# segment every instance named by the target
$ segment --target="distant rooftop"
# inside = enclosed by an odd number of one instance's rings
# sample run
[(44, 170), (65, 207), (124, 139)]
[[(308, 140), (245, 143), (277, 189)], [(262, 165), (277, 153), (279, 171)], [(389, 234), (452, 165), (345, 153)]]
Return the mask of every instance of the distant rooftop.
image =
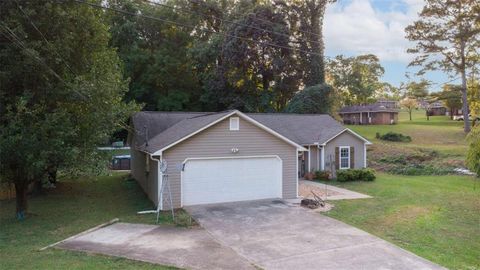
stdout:
[(381, 104), (368, 104), (366, 105), (358, 105), (346, 106), (342, 108), (339, 112), (340, 114), (349, 113), (372, 112), (394, 112), (398, 113), (399, 111), (398, 109), (392, 108), (387, 107)]

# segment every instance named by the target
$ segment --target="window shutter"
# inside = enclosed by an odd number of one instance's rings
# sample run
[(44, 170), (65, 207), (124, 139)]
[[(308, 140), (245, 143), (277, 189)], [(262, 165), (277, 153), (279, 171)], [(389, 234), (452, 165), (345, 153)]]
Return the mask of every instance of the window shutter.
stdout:
[(335, 167), (338, 171), (339, 169), (340, 163), (339, 148), (340, 147), (335, 147)]
[(355, 155), (354, 148), (352, 145), (350, 148), (350, 168), (353, 169), (355, 168)]

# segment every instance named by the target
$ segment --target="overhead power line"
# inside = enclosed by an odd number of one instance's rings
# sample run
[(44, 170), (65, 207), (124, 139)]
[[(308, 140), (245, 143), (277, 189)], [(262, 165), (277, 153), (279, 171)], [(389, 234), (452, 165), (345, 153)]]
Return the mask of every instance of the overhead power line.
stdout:
[[(217, 20), (222, 21), (228, 24), (231, 24), (239, 26), (243, 26), (249, 28), (258, 30), (273, 34), (290, 38), (291, 36), (287, 34), (276, 31), (263, 28), (234, 21), (226, 19), (213, 15), (194, 11), (190, 10), (185, 10), (185, 9), (161, 3), (151, 1), (147, 0), (143, 0), (143, 2), (172, 9), (173, 10), (179, 10), (184, 13), (195, 15), (199, 15), (206, 16), (217, 19)], [(300, 38), (297, 40), (301, 41), (314, 43), (319, 44), (321, 44), (321, 42), (314, 40)], [(277, 23), (276, 23), (276, 25), (281, 26), (285, 26)], [(274, 24), (273, 22), (267, 21), (271, 23), (269, 24)], [(254, 21), (257, 18), (253, 18)], [(250, 13), (251, 14), (255, 15), (256, 14)]]
[[(20, 50), (22, 50), (31, 57), (41, 64), (51, 73), (61, 82), (66, 86), (69, 87), (69, 84), (63, 80), (63, 78), (52, 68), (40, 57), (34, 54), (20, 39), (14, 32), (14, 31), (7, 26), (7, 25), (2, 22), (0, 22), (0, 27), (7, 31), (2, 31), (5, 37), (15, 44)], [(84, 99), (88, 99), (89, 98), (82, 93), (77, 90), (73, 89), (72, 90), (79, 95)]]
[(40, 35), (44, 40), (44, 41), (52, 47), (55, 54), (59, 57), (61, 61), (74, 76), (78, 77), (78, 76), (75, 72), (65, 60), (52, 43), (50, 43), (46, 37), (39, 29), (33, 21), (28, 15), (21, 7), (18, 1), (16, 0), (15, 1), (19, 9), (24, 15), (33, 27)]
[[(282, 26), (281, 24), (273, 22), (269, 20), (261, 18), (255, 17), (253, 17), (254, 20), (261, 21), (269, 24), (272, 25)], [(308, 31), (299, 29), (297, 29), (297, 31), (303, 33), (308, 34), (314, 36), (318, 36), (316, 37), (322, 38), (322, 35)], [(189, 2), (194, 4), (198, 4), (199, 3), (191, 0), (188, 0)], [(257, 15), (254, 13), (250, 13), (252, 12), (245, 14), (247, 15)]]
[(14, 42), (17, 46), (18, 47), (23, 50), (29, 55), (35, 59), (43, 65), (58, 79), (62, 82), (66, 84), (65, 82), (58, 73), (57, 73), (47, 64), (40, 58), (36, 55), (31, 52), (13, 31), (7, 26), (4, 23), (0, 22), (0, 26), (7, 31), (4, 32), (8, 34), (8, 36), (4, 34), (4, 36), (8, 38), (10, 41)]
[[(73, 0), (76, 2), (81, 4), (88, 5), (92, 7), (116, 12), (132, 16), (139, 17), (166, 23), (178, 26), (185, 27), (193, 29), (196, 29), (196, 27), (191, 25), (181, 23), (171, 20), (158, 17), (129, 12), (124, 10), (114, 8), (84, 1), (80, 0)], [(315, 55), (323, 57), (321, 54), (307, 51), (293, 47), (280, 45), (268, 42), (257, 41), (252, 39), (238, 36), (226, 33), (221, 33), (206, 29), (197, 29), (200, 31), (223, 35), (224, 36), (242, 40), (259, 44), (260, 45), (281, 48), (301, 52), (312, 55)]]

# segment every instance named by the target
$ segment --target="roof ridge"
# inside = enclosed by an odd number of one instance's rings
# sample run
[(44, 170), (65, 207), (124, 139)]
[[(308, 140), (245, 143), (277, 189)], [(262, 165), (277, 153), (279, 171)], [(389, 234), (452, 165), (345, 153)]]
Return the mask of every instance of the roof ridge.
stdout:
[(206, 113), (191, 117), (185, 119), (185, 120), (190, 119), (198, 118), (203, 117), (209, 116), (217, 114), (233, 112), (235, 110), (224, 110), (226, 111), (214, 112), (210, 112)]
[(331, 116), (330, 114), (326, 113), (321, 114), (311, 113), (301, 114), (303, 113), (291, 113), (277, 112), (267, 113), (263, 113), (259, 112), (261, 113), (244, 113), (248, 115), (254, 114), (259, 115), (285, 115), (302, 116)]
[(181, 114), (202, 114), (209, 113), (211, 112), (207, 112), (189, 111), (140, 111), (136, 113), (142, 113), (155, 114), (159, 113), (168, 114), (174, 114), (172, 113)]

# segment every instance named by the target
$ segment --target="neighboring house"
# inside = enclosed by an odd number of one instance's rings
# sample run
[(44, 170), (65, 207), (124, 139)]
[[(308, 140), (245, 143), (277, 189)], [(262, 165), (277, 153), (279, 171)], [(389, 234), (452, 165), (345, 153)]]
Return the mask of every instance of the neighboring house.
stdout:
[(399, 110), (394, 108), (388, 108), (380, 104), (369, 104), (367, 105), (361, 105), (345, 106), (338, 112), (342, 119), (344, 124), (361, 124), (359, 125), (368, 124), (378, 125), (395, 124), (398, 122), (398, 116)]
[[(169, 208), (164, 204), (166, 193), (159, 196), (162, 182), (168, 174), (174, 208), (190, 205), (271, 198), (296, 198), (298, 194), (298, 179), (305, 171), (346, 169), (367, 167), (366, 147), (370, 142), (343, 126), (328, 115), (272, 114), (246, 114), (236, 110), (216, 113), (152, 112), (139, 112), (134, 115), (131, 122), (134, 133), (130, 133), (128, 141), (131, 146), (131, 173), (155, 204), (160, 204), (160, 209)], [(166, 171), (163, 175), (158, 164), (163, 161), (167, 161)]]
[(443, 103), (438, 101), (431, 104), (429, 104), (428, 109), (428, 114), (431, 116), (443, 116), (447, 114), (447, 108), (442, 104)]
[(383, 106), (387, 108), (392, 108), (396, 109), (399, 108), (398, 102), (394, 100), (382, 99), (380, 99), (375, 103), (381, 106)]

